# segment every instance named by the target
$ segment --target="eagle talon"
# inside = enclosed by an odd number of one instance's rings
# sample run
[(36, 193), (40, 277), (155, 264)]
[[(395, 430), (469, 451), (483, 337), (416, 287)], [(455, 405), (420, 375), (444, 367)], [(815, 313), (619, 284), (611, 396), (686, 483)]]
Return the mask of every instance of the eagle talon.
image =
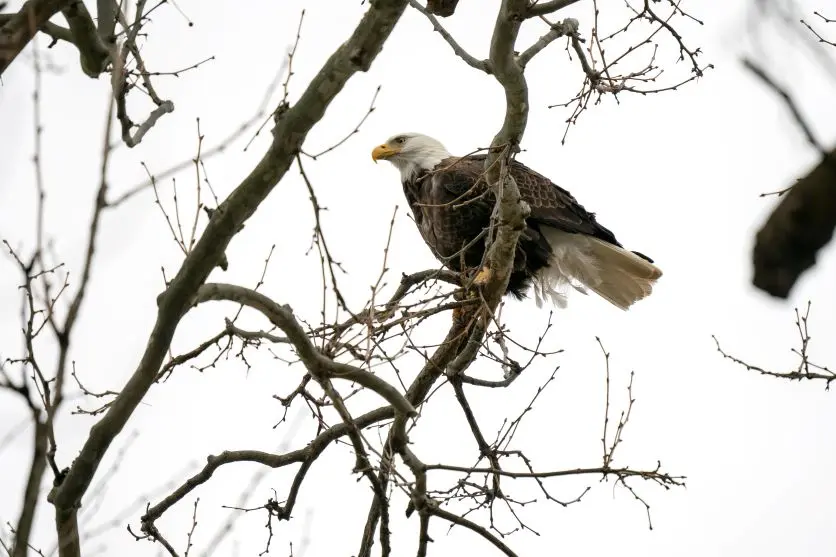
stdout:
[(492, 277), (492, 273), (489, 267), (485, 266), (476, 275), (473, 280), (473, 284), (477, 286), (482, 286), (488, 283)]

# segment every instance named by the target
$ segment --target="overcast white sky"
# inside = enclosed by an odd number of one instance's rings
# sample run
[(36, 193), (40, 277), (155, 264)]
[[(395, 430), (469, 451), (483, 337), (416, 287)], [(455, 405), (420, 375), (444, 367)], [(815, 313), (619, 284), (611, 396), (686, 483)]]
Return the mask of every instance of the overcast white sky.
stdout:
[[(648, 529), (644, 509), (626, 491), (585, 478), (549, 482), (552, 494), (571, 500), (587, 485), (595, 487), (582, 503), (565, 508), (545, 502), (526, 506), (522, 516), (541, 536), (520, 532), (505, 540), (521, 555), (739, 556), (836, 555), (836, 479), (831, 472), (836, 453), (836, 403), (820, 384), (793, 384), (757, 376), (722, 360), (710, 337), (715, 333), (729, 351), (779, 371), (795, 365), (793, 307), (814, 301), (810, 323), (815, 361), (836, 364), (835, 253), (828, 247), (784, 303), (769, 298), (749, 285), (752, 237), (775, 201), (757, 194), (784, 188), (816, 159), (776, 98), (742, 70), (738, 57), (755, 50), (795, 95), (824, 143), (836, 138), (835, 82), (810, 61), (809, 53), (788, 47), (774, 27), (761, 30), (759, 50), (753, 49), (743, 3), (684, 3), (705, 25), (681, 23), (679, 30), (717, 69), (674, 93), (608, 100), (586, 112), (561, 146), (566, 110), (545, 108), (566, 99), (580, 85), (581, 71), (557, 42), (528, 67), (531, 113), (520, 160), (567, 188), (629, 247), (652, 256), (666, 273), (652, 296), (624, 314), (594, 296), (571, 295), (568, 309), (558, 312), (548, 346), (565, 350), (532, 368), (508, 390), (469, 394), (487, 433), (522, 409), (554, 366), (561, 368), (515, 442), (543, 470), (599, 465), (605, 374), (595, 336), (611, 351), (615, 399), (623, 405), (629, 372), (634, 369), (636, 406), (615, 464), (652, 468), (659, 459), (668, 472), (687, 475), (687, 488), (671, 491), (635, 484), (652, 507), (653, 531)], [(400, 207), (390, 251), (391, 276), (436, 266), (407, 215), (397, 173), (387, 164), (372, 165), (370, 148), (397, 132), (418, 131), (437, 137), (455, 154), (487, 145), (503, 121), (504, 98), (496, 81), (461, 63), (420, 13), (408, 10), (369, 73), (355, 76), (305, 143), (313, 153), (353, 130), (380, 84), (377, 109), (345, 146), (307, 167), (321, 203), (329, 208), (323, 224), (335, 254), (349, 272), (340, 285), (353, 304), (361, 304), (379, 271), (389, 221), (396, 204)], [(300, 9), (308, 9), (290, 88), (293, 100), (368, 8), (357, 2), (296, 1), (247, 3), (180, 0), (193, 28), (169, 5), (159, 9), (143, 52), (151, 70), (171, 72), (213, 55), (215, 60), (179, 78), (157, 79), (158, 92), (177, 105), (136, 149), (116, 151), (110, 177), (114, 193), (123, 191), (144, 177), (141, 160), (154, 172), (195, 155), (197, 116), (209, 147), (253, 114), (295, 34)], [(138, 431), (117, 475), (107, 483), (107, 500), (87, 523), (88, 529), (111, 519), (139, 498), (141, 503), (113, 531), (90, 542), (89, 549), (108, 542), (110, 555), (156, 555), (159, 548), (131, 539), (124, 524), (137, 524), (147, 498), (157, 503), (161, 486), (195, 472), (208, 455), (227, 449), (299, 448), (308, 441), (312, 427), (272, 429), (282, 410), (271, 395), (290, 391), (301, 373), (264, 354), (253, 357), (251, 371), (232, 359), (202, 373), (183, 367), (168, 383), (155, 387), (134, 415), (106, 462)], [(149, 191), (105, 216), (91, 292), (74, 339), (73, 360), (90, 390), (119, 390), (137, 362), (156, 313), (155, 297), (162, 289), (160, 266), (174, 274), (181, 258)], [(49, 233), (71, 272), (77, 274), (99, 170), (107, 84), (81, 75), (74, 50), (60, 44), (47, 55), (58, 70), (45, 76), (43, 153)], [(210, 280), (254, 286), (271, 245), (276, 244), (264, 291), (312, 321), (319, 315), (319, 271), (315, 258), (305, 259), (313, 220), (304, 185), (293, 168), (229, 247), (230, 271), (215, 271)], [(356, 554), (370, 496), (369, 487), (349, 474), (354, 462), (346, 447), (335, 447), (312, 469), (292, 520), (275, 528), (274, 551), (286, 555), (288, 541), (309, 556)], [(33, 245), (33, 77), (30, 49), (3, 77), (0, 99), (0, 236), (15, 245)], [(433, 399), (413, 436), (424, 461), (469, 464), (478, 452), (449, 391)], [(255, 467), (239, 465), (222, 470), (200, 492), (196, 551), (202, 552), (247, 484)], [(497, 1), (463, 0), (455, 17), (443, 22), (466, 49), (485, 58)], [(221, 197), (229, 193), (263, 153), (270, 136), (264, 132), (245, 153), (246, 137), (207, 164), (212, 185)], [(15, 522), (29, 450), (28, 434), (0, 453), (0, 522)], [(0, 265), (0, 356), (18, 355), (18, 275), (5, 259)], [(214, 303), (185, 319), (174, 341), (175, 353), (187, 350), (221, 328), (230, 308)], [(245, 515), (217, 555), (258, 555), (266, 537), (261, 512)], [(473, 533), (434, 522), (432, 555), (493, 551)], [(69, 466), (95, 419), (64, 414), (58, 425), (59, 463)], [(517, 338), (532, 343), (549, 318), (531, 302), (512, 303), (504, 311)], [(404, 522), (402, 497), (393, 505), (395, 554), (412, 554), (418, 521)], [(194, 497), (187, 498), (158, 525), (183, 549)], [(293, 470), (271, 471), (248, 502), (253, 506), (286, 493)], [(23, 419), (26, 408), (9, 394), (0, 393), (0, 438)], [(671, 81), (688, 72), (667, 36), (657, 60)], [(52, 547), (51, 507), (43, 503), (34, 544), (46, 551)], [(588, 0), (566, 10), (588, 35), (593, 10)], [(626, 15), (620, 2), (601, 2), (609, 28)], [(192, 170), (178, 176), (179, 192), (188, 201), (195, 187)], [(518, 43), (524, 48), (544, 30), (530, 23)], [(807, 0), (799, 13), (826, 9), (823, 0)], [(520, 482), (512, 485), (521, 498), (537, 492)], [(441, 324), (424, 338), (441, 340)]]

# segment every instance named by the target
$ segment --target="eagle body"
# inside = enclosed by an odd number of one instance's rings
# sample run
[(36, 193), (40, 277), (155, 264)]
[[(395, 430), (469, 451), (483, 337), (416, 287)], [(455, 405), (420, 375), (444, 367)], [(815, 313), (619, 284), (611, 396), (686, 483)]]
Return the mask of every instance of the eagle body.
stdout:
[[(585, 210), (570, 193), (518, 161), (511, 161), (509, 171), (530, 211), (517, 245), (507, 292), (521, 300), (533, 285), (538, 307), (547, 299), (559, 307), (565, 307), (567, 285), (581, 291), (592, 290), (623, 310), (651, 293), (653, 283), (662, 273), (647, 257), (624, 249), (611, 231), (597, 222), (594, 214)], [(373, 158), (390, 160), (400, 171), (403, 190), (422, 238), (439, 261), (456, 272), (483, 266), (495, 198), (484, 177), (486, 155), (453, 156), (436, 140), (420, 134), (399, 134), (373, 150)]]
[[(473, 187), (484, 170), (485, 156), (471, 156), (462, 158), (449, 157), (442, 160), (433, 169), (422, 170), (402, 182), (404, 192), (422, 237), (437, 259), (453, 270), (462, 271), (466, 268), (479, 268), (484, 256), (487, 229), (496, 198), (483, 182)], [(548, 265), (552, 249), (540, 231), (537, 223), (529, 219), (517, 245), (513, 269), (508, 286), (509, 292), (519, 299), (524, 297), (536, 273)]]

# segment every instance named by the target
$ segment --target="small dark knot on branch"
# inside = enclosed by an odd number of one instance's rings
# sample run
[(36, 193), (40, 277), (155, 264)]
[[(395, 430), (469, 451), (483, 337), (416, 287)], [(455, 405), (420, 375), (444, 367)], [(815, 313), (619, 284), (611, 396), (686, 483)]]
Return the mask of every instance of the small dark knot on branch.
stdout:
[(443, 17), (448, 17), (454, 14), (459, 0), (427, 0), (427, 11), (432, 14)]
[(370, 60), (368, 54), (365, 50), (361, 48), (356, 48), (351, 54), (349, 58), (349, 62), (357, 69), (364, 72), (370, 68)]
[(286, 101), (282, 100), (274, 112), (273, 117), (274, 122), (278, 123), (284, 115), (290, 108), (290, 104)]
[(274, 499), (270, 498), (264, 507), (269, 512), (274, 515), (280, 520), (289, 520), (290, 514), (285, 507), (281, 505)]
[(69, 467), (68, 467), (61, 470), (59, 474), (56, 475), (53, 481), (53, 487), (60, 487), (69, 472)]

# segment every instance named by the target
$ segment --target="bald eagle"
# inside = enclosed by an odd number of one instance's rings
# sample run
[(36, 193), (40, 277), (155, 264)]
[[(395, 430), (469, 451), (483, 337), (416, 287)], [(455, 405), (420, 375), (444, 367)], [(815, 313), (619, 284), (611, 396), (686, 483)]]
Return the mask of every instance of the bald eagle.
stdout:
[[(623, 311), (651, 293), (653, 284), (663, 274), (650, 258), (623, 248), (612, 232), (597, 222), (594, 214), (585, 210), (570, 193), (514, 159), (510, 166), (510, 174), (517, 184), (521, 197), (531, 208), (518, 243), (507, 292), (521, 300), (532, 285), (538, 307), (547, 299), (558, 307), (565, 307), (568, 285), (584, 293), (590, 289)], [(475, 269), (484, 264), (486, 230), (489, 226), (495, 200), (483, 178), (486, 155), (481, 154), (458, 157), (452, 156), (438, 140), (418, 133), (403, 133), (392, 137), (372, 150), (373, 161), (388, 160), (399, 170), (405, 195), (421, 235), (437, 259), (451, 269), (461, 272), (463, 267)], [(483, 267), (474, 280), (476, 284), (487, 282), (490, 276), (488, 267)]]

